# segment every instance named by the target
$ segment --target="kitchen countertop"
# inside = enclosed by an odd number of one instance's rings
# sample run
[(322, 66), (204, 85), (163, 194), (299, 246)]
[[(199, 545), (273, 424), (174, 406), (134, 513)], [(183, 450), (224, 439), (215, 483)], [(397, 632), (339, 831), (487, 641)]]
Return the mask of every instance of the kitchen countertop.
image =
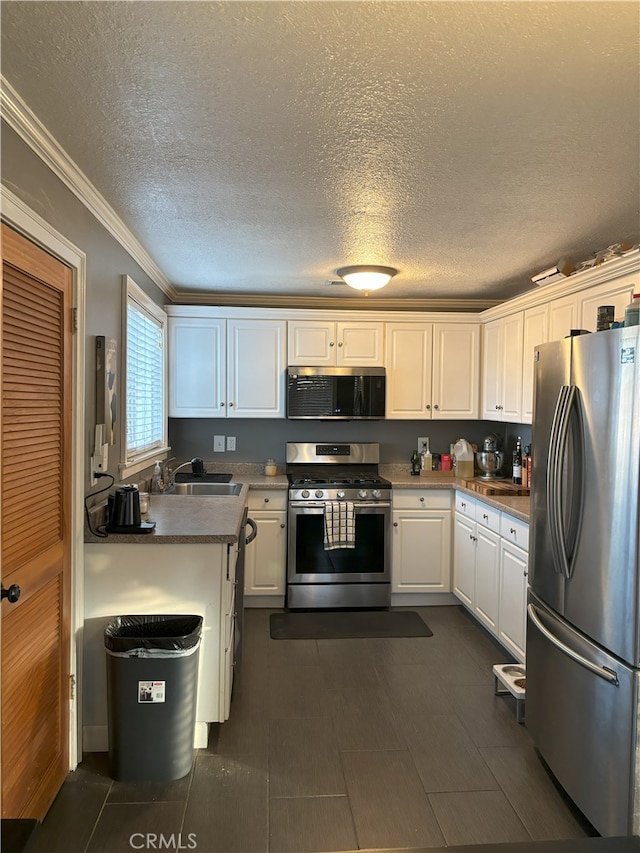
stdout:
[(433, 472), (426, 476), (411, 476), (407, 465), (380, 465), (379, 470), (380, 475), (391, 481), (394, 488), (420, 489), (451, 489), (461, 492), (509, 514), (518, 519), (528, 523), (530, 519), (530, 496), (514, 496), (482, 495), (465, 487), (447, 472)]
[[(234, 481), (243, 483), (243, 488), (239, 496), (188, 496), (169, 494), (151, 495), (149, 512), (143, 520), (156, 522), (156, 529), (151, 534), (109, 534), (106, 539), (92, 534), (85, 525), (85, 543), (194, 544), (233, 543), (238, 540), (243, 511), (249, 489), (286, 490), (288, 486), (287, 475), (265, 476), (258, 466), (244, 463), (234, 466)], [(427, 476), (412, 476), (405, 464), (380, 465), (380, 475), (389, 480), (394, 488), (421, 489), (439, 489), (460, 491), (528, 523), (530, 498), (523, 496), (510, 497), (481, 495), (466, 488), (448, 473), (434, 472)]]

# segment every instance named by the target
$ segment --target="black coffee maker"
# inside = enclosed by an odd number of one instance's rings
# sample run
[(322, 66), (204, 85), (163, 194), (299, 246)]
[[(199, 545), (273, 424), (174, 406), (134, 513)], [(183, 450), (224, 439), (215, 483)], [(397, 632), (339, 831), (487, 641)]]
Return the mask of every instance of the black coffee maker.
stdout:
[(115, 527), (123, 527), (140, 526), (141, 520), (139, 493), (138, 488), (134, 485), (126, 485), (117, 489), (109, 498), (109, 525)]
[(135, 485), (125, 485), (117, 489), (108, 497), (108, 522), (105, 529), (109, 533), (148, 533), (155, 527), (155, 522), (141, 522), (139, 491)]

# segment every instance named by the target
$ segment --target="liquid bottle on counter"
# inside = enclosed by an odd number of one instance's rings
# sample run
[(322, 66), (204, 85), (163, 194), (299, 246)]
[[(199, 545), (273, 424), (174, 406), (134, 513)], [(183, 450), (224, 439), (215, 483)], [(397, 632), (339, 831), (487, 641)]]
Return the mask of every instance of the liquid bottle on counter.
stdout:
[(151, 488), (151, 492), (156, 494), (161, 493), (164, 489), (164, 485), (160, 463), (159, 461), (156, 461), (153, 472), (152, 477)]
[(640, 293), (638, 293), (633, 295), (632, 302), (627, 305), (625, 309), (624, 327), (640, 325)]
[(420, 468), (421, 464), (420, 460), (420, 456), (416, 450), (414, 450), (411, 459), (411, 475), (420, 475)]
[(521, 437), (517, 436), (516, 449), (513, 452), (513, 460), (512, 483), (518, 485), (522, 485), (522, 448)]
[(421, 471), (431, 471), (433, 468), (433, 459), (432, 454), (430, 450), (430, 441), (428, 437), (425, 442), (424, 441), (422, 446), (421, 461)]
[(532, 459), (532, 445), (530, 444), (525, 448), (526, 456), (526, 466), (523, 459), (523, 478), (525, 482), (526, 487), (530, 489), (531, 487)]

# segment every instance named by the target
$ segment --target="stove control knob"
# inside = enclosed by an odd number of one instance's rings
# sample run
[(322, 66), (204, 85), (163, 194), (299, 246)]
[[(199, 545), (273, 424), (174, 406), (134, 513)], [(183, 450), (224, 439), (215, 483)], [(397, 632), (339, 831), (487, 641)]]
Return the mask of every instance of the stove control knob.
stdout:
[(316, 490), (315, 495), (316, 498), (319, 499), (323, 497), (323, 491), (321, 490)]
[(305, 490), (302, 490), (301, 495), (304, 499), (309, 498), (310, 494), (310, 493), (307, 489), (303, 489)]
[(375, 488), (372, 492), (372, 497), (375, 499), (379, 499), (381, 498), (381, 494), (380, 490), (376, 489)]
[(367, 491), (363, 489), (358, 492), (358, 497), (363, 500), (367, 498)]
[(345, 498), (345, 494), (344, 490), (338, 490), (337, 494), (337, 498), (339, 499), (343, 499)]

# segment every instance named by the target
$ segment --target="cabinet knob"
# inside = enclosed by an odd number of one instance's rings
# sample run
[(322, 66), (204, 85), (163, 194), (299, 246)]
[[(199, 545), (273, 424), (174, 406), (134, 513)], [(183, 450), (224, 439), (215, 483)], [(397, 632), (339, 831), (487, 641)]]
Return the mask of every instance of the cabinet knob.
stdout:
[(269, 503), (269, 498), (267, 497), (264, 498), (264, 503)]
[(434, 407), (435, 410), (438, 410), (439, 409), (439, 405), (437, 404), (435, 404)]
[(483, 513), (483, 519), (488, 520), (488, 515), (485, 513)]
[(528, 576), (528, 573), (525, 569), (523, 572), (523, 576), (526, 577)]
[(280, 524), (281, 529), (284, 529), (285, 528), (285, 524), (283, 523)]
[(21, 594), (21, 590), (20, 586), (16, 584), (13, 584), (6, 588), (2, 585), (1, 588), (1, 600), (7, 599), (9, 603), (14, 604), (19, 600)]
[(513, 535), (515, 535), (517, 530), (511, 527), (510, 529), (510, 533)]
[(427, 409), (425, 410), (429, 410), (431, 409), (431, 405), (429, 404), (427, 404), (425, 408)]
[(229, 404), (230, 407), (233, 407), (234, 405), (233, 401), (232, 403), (231, 401)]
[(424, 496), (421, 496), (420, 499), (421, 502), (424, 502), (425, 499)]
[(334, 347), (335, 344), (332, 340), (329, 344), (330, 347)]
[(464, 501), (461, 501), (461, 506), (462, 508), (466, 508), (467, 505), (466, 504)]
[(399, 522), (395, 522), (394, 521), (393, 526), (397, 528), (399, 526), (398, 523)]
[(221, 402), (220, 405), (222, 407), (226, 406), (225, 405), (225, 402)]
[(339, 342), (338, 345), (339, 348), (343, 347), (343, 342)]

